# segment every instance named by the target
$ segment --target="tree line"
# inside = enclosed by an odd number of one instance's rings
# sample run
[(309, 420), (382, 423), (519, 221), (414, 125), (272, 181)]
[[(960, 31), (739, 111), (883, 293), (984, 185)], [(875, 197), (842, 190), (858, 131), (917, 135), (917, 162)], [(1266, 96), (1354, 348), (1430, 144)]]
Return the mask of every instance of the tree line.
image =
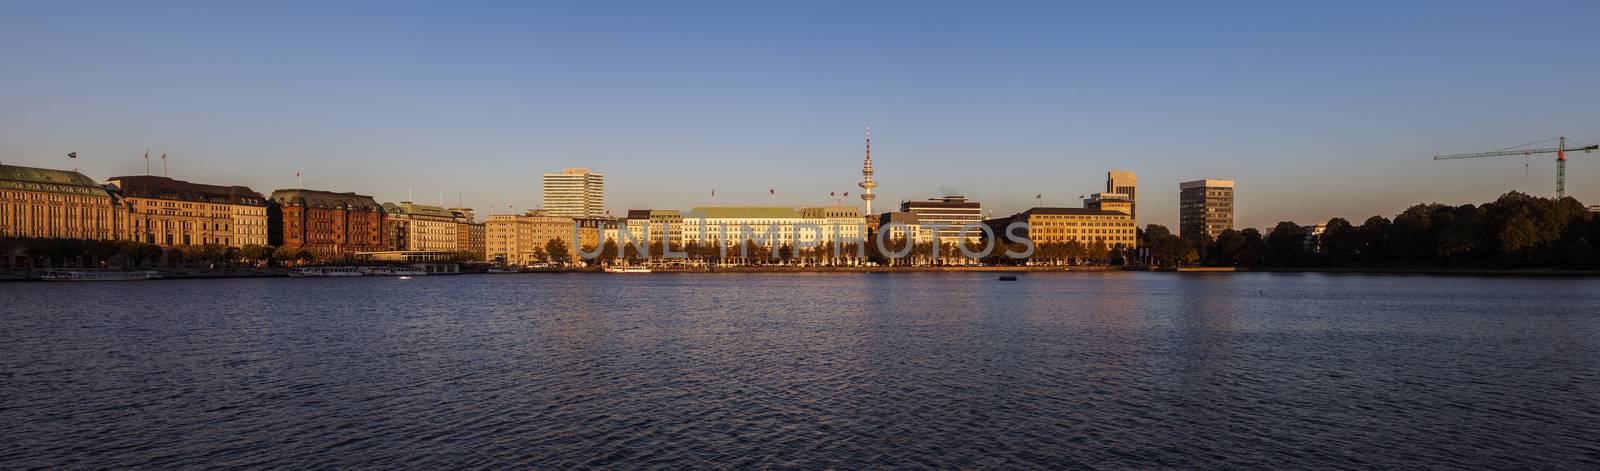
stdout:
[(1329, 219), (1318, 234), (1311, 228), (1291, 221), (1279, 222), (1265, 234), (1253, 229), (1227, 230), (1214, 239), (1206, 237), (1194, 242), (1173, 235), (1163, 226), (1153, 225), (1140, 232), (1141, 241), (1155, 264), (1259, 267), (1424, 266), (1461, 267), (1513, 267), (1600, 266), (1600, 219), (1575, 198), (1551, 199), (1510, 192), (1487, 204), (1455, 206), (1431, 203), (1413, 205), (1392, 218), (1372, 216), (1357, 225), (1343, 218)]
[(267, 265), (314, 262), (318, 259), (310, 250), (252, 244), (241, 247), (230, 247), (219, 244), (181, 245), (164, 248), (155, 244), (126, 240), (94, 240), (47, 238), (0, 239), (0, 254), (9, 263), (13, 252), (27, 257), (32, 267), (109, 267), (142, 268), (203, 264), (240, 266), (245, 265)]

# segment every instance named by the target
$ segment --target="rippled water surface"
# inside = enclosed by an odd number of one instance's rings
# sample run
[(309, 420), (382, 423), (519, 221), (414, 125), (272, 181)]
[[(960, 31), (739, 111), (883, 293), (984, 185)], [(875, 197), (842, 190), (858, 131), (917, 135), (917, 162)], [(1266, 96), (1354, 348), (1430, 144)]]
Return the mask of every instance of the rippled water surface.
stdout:
[(997, 282), (993, 274), (645, 275), (546, 275), (0, 284), (0, 468), (259, 467), (292, 468), (817, 468), (1038, 468), (1351, 467), (1594, 468), (1600, 465), (1600, 280), (1252, 274), (1024, 274), (1018, 282)]

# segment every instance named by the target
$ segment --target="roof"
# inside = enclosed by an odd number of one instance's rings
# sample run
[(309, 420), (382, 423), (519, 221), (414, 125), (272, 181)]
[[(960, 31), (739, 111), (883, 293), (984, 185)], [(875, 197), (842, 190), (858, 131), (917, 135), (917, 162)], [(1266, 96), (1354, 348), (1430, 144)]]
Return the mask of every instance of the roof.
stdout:
[(195, 183), (164, 177), (143, 175), (145, 176), (124, 176), (114, 177), (109, 180), (119, 188), (125, 197), (160, 199), (174, 199), (178, 200), (241, 205), (250, 205), (265, 206), (266, 200), (260, 193), (243, 186), (225, 186)]
[(281, 205), (292, 206), (302, 206), (324, 208), (345, 208), (357, 210), (376, 211), (381, 211), (382, 207), (372, 197), (348, 192), (344, 193), (339, 193), (317, 190), (295, 189), (280, 189), (272, 193), (271, 200)]
[(92, 179), (76, 171), (61, 170), (5, 165), (0, 165), (0, 188), (33, 191), (87, 195), (108, 196), (107, 190)]
[(908, 212), (886, 212), (879, 215), (879, 225), (887, 225), (891, 223), (897, 223), (909, 225), (914, 225), (919, 224), (919, 220), (917, 214)]
[(1236, 182), (1232, 180), (1204, 179), (1184, 182), (1180, 182), (1180, 189), (1211, 188), (1233, 188)]
[(396, 215), (415, 217), (419, 216), (452, 219), (457, 217), (456, 213), (444, 208), (440, 206), (416, 204), (409, 202), (403, 202), (398, 204), (392, 203), (384, 203), (382, 206), (385, 213)]
[(800, 208), (801, 214), (809, 218), (827, 218), (831, 217), (848, 218), (858, 218), (862, 216), (859, 208), (852, 206), (819, 206), (819, 207)]
[(746, 219), (757, 218), (773, 219), (782, 218), (801, 218), (800, 214), (794, 207), (696, 207), (690, 210), (686, 217), (725, 218), (742, 218)]
[(1014, 216), (1023, 216), (1036, 214), (1049, 215), (1092, 215), (1115, 216), (1130, 217), (1127, 213), (1116, 211), (1112, 211), (1082, 208), (1065, 208), (1043, 207), (1034, 207), (1019, 213)]

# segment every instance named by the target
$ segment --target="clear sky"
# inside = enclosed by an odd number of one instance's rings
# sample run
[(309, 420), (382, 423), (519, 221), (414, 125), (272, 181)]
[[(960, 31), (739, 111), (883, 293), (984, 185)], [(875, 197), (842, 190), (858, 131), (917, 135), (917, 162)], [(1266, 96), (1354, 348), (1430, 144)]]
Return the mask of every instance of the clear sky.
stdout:
[[(170, 153), (171, 177), (209, 183), (246, 185), (264, 193), (294, 185), (299, 170), (308, 188), (361, 192), (385, 201), (404, 200), (411, 185), (420, 203), (463, 200), (483, 213), (538, 205), (541, 173), (588, 166), (607, 174), (607, 207), (617, 214), (631, 208), (686, 208), (707, 204), (714, 186), (721, 205), (768, 204), (767, 187), (776, 187), (779, 204), (821, 204), (830, 191), (858, 193), (863, 125), (872, 124), (880, 207), (957, 190), (1003, 215), (1036, 204), (1078, 206), (1077, 196), (1101, 189), (1108, 168), (1139, 172), (1141, 223), (1176, 224), (1178, 181), (1210, 177), (1237, 179), (1241, 225), (1392, 214), (1416, 202), (1481, 203), (1513, 189), (1547, 197), (1554, 193), (1554, 158), (1434, 162), (1432, 154), (1493, 150), (1562, 134), (1585, 143), (1600, 142), (1600, 1), (1563, 2), (1043, 2), (773, 2), (509, 3), (139, 2), (6, 1), (0, 4), (0, 163), (69, 168), (65, 153), (77, 151), (84, 172), (98, 179), (144, 172), (143, 150)], [(1600, 152), (1569, 161), (1569, 195), (1600, 204)]]

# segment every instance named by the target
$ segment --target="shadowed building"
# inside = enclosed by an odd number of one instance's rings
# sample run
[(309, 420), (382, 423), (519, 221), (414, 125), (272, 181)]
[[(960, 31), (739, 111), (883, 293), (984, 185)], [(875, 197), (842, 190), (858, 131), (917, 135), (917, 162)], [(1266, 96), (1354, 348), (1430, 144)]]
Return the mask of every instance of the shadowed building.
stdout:
[(246, 187), (200, 184), (158, 176), (141, 175), (114, 177), (108, 181), (119, 189), (128, 212), (126, 229), (130, 239), (164, 246), (216, 244), (237, 247), (249, 244), (265, 245), (268, 241), (268, 221), (266, 200), (262, 195)]
[(1234, 181), (1206, 179), (1180, 183), (1180, 236), (1191, 241), (1197, 241), (1204, 235), (1214, 239), (1223, 232), (1233, 228), (1235, 214), (1234, 201)]
[(341, 259), (356, 252), (379, 252), (387, 250), (383, 208), (370, 196), (314, 190), (286, 189), (274, 191), (268, 213), (272, 245), (309, 250), (322, 260)]
[(0, 237), (15, 238), (55, 238), (97, 240), (119, 239), (123, 237), (120, 228), (124, 214), (115, 198), (101, 185), (83, 174), (73, 171), (4, 165), (0, 165)]
[[(901, 212), (912, 213), (924, 228), (929, 229), (938, 224), (945, 226), (937, 231), (941, 240), (953, 243), (957, 240), (963, 226), (970, 223), (983, 223), (980, 204), (958, 195), (952, 195), (928, 200), (906, 201), (901, 203)], [(980, 237), (976, 230), (967, 232), (969, 240), (976, 240)]]
[(459, 223), (456, 213), (438, 206), (417, 204), (408, 201), (399, 203), (384, 203), (383, 208), (385, 213), (386, 243), (390, 250), (454, 252), (466, 249), (458, 247), (458, 233)]

